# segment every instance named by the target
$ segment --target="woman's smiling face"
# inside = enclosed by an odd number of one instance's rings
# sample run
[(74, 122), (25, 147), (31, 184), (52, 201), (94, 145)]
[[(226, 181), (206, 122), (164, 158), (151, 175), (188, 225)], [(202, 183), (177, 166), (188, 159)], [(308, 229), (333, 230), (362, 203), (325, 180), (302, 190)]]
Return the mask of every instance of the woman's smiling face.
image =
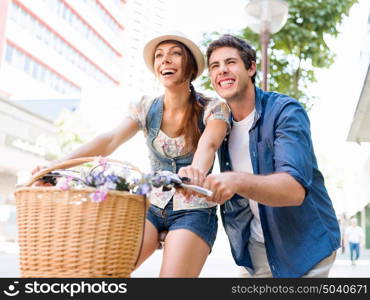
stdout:
[(169, 42), (165, 42), (158, 45), (154, 53), (154, 68), (157, 76), (161, 82), (165, 87), (170, 87), (171, 85), (180, 83), (184, 82), (183, 67), (183, 51), (177, 44)]

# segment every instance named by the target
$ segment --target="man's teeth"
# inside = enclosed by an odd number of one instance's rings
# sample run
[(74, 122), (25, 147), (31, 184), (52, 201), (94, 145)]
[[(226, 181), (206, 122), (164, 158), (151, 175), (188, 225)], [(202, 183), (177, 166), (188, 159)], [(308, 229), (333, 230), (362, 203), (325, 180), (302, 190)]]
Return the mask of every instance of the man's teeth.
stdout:
[(221, 87), (225, 87), (224, 86), (233, 84), (234, 80), (224, 80), (226, 81), (221, 81), (220, 84)]

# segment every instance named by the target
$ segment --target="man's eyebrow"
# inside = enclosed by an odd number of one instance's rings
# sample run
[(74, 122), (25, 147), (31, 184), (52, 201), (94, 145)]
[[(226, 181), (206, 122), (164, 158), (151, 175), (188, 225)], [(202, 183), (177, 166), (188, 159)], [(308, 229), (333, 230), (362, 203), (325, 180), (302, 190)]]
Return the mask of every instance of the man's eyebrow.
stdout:
[[(228, 57), (224, 59), (221, 59), (226, 62), (233, 60), (237, 60), (239, 58), (235, 57)], [(211, 65), (219, 63), (219, 60), (215, 60), (217, 61), (213, 61), (209, 63), (209, 66), (211, 66)]]
[(225, 59), (226, 62), (232, 60), (236, 60), (239, 58), (235, 57), (229, 57)]

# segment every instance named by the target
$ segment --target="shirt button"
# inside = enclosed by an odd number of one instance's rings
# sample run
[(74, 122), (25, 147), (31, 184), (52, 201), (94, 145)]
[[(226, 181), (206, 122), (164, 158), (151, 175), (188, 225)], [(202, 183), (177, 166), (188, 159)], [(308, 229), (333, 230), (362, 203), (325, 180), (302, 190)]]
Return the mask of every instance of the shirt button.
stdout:
[(227, 161), (225, 165), (228, 166), (231, 164), (228, 162)]

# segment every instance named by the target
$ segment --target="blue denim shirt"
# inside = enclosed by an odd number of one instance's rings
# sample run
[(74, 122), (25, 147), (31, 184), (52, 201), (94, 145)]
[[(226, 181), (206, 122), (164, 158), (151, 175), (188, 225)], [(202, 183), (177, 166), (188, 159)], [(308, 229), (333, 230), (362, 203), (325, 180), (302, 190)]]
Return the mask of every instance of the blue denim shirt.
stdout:
[[(306, 192), (305, 198), (301, 206), (273, 207), (259, 204), (260, 219), (265, 241), (266, 252), (271, 271), (274, 277), (301, 277), (340, 246), (340, 236), (339, 225), (330, 199), (324, 184), (324, 179), (318, 168), (311, 139), (309, 119), (305, 111), (299, 102), (285, 95), (271, 92), (265, 92), (255, 87), (256, 96), (255, 103), (256, 112), (254, 122), (249, 132), (250, 142), (249, 146), (254, 174), (268, 174), (282, 172), (290, 174), (303, 186)], [(236, 194), (221, 207), (221, 216), (231, 247), (233, 257), (237, 264), (253, 270), (251, 259), (248, 249), (248, 243), (250, 235), (250, 223), (253, 216), (247, 200)], [(228, 147), (227, 137), (219, 149), (220, 168), (222, 172), (231, 171), (232, 167)]]

